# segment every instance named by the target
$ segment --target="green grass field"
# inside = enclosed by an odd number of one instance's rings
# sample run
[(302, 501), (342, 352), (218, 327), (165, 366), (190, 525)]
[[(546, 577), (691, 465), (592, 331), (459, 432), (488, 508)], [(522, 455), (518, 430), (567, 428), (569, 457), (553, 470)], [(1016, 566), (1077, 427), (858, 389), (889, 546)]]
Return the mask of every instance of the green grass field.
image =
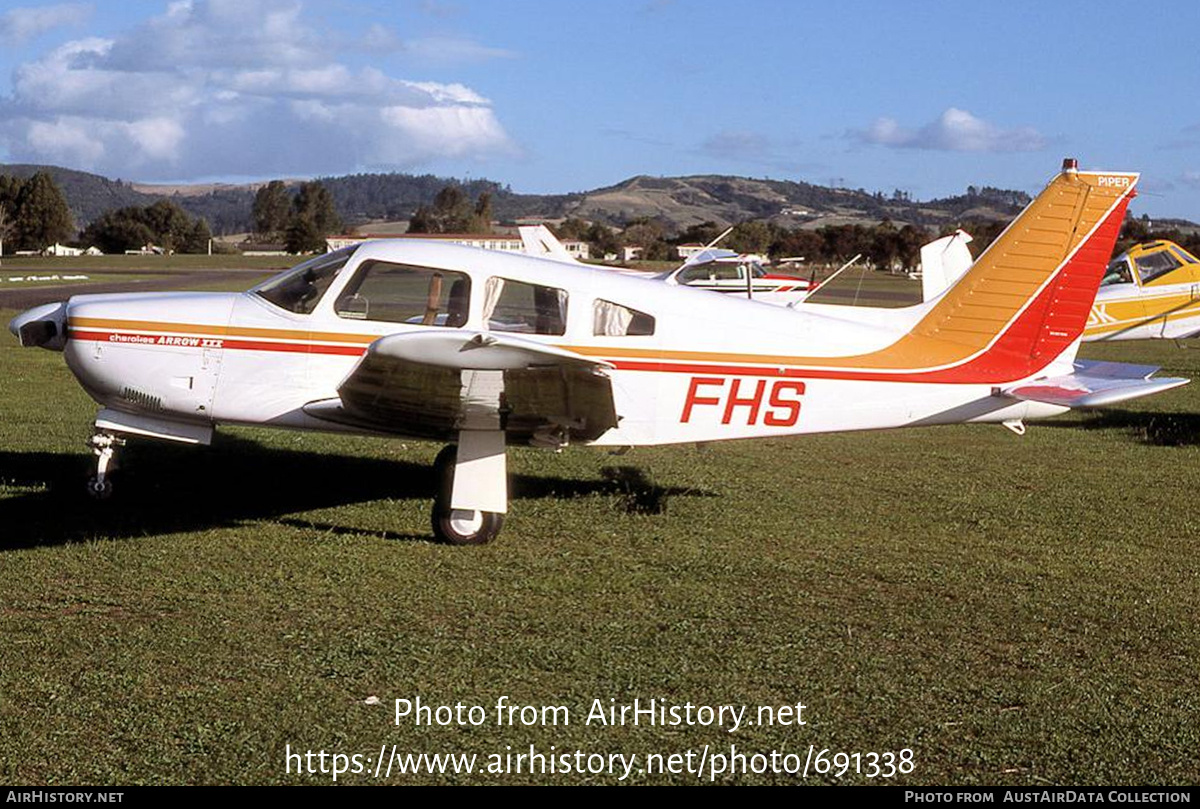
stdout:
[[(433, 544), (428, 523), (434, 444), (232, 428), (202, 450), (131, 442), (115, 500), (99, 506), (82, 497), (93, 406), (55, 353), (20, 349), (5, 332), (0, 348), (0, 779), (9, 783), (327, 783), (331, 777), (285, 772), (286, 748), (377, 756), (383, 744), (405, 752), (492, 754), (528, 751), (644, 754), (712, 750), (770, 753), (912, 751), (916, 770), (888, 784), (1195, 784), (1199, 777), (1200, 521), (1200, 383), (1112, 411), (1037, 423), (1021, 438), (997, 426), (969, 426), (642, 450), (618, 457), (594, 450), (512, 451), (513, 503), (502, 536), (490, 547), (458, 548)], [(714, 705), (805, 705), (804, 727), (606, 727), (582, 722), (593, 700), (635, 699)], [(481, 727), (394, 725), (393, 699), (418, 697), (429, 704), (481, 704), (489, 717)], [(1084, 347), (1086, 356), (1165, 365), (1165, 372), (1200, 378), (1200, 351), (1147, 343)], [(611, 775), (393, 775), (389, 783), (609, 783)], [(565, 705), (572, 723), (555, 727), (497, 727), (492, 707), (501, 695), (516, 705)], [(791, 783), (794, 776), (750, 773), (718, 782)], [(695, 775), (638, 774), (628, 780), (653, 783), (697, 781)], [(339, 784), (373, 781), (364, 774), (340, 776)]]

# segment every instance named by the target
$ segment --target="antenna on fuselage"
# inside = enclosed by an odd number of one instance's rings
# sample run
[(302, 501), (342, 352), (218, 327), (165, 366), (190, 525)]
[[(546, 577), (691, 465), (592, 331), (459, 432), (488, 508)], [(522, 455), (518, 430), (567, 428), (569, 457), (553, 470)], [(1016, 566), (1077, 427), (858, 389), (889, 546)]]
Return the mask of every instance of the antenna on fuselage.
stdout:
[[(839, 275), (859, 260), (863, 254), (859, 253), (842, 265), (832, 274), (820, 284), (820, 288), (824, 288)], [(787, 304), (789, 308), (794, 308), (796, 304), (803, 302), (816, 291), (811, 285), (805, 297)], [(856, 289), (855, 301), (857, 301), (858, 292)]]

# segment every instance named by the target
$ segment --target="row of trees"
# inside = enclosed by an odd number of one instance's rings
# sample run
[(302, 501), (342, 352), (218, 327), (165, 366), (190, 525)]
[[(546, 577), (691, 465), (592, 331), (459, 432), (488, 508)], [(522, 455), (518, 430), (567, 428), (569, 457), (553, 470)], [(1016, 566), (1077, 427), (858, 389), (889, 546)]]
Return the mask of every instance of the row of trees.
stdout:
[(25, 179), (0, 174), (0, 248), (11, 252), (27, 250), (39, 251), (57, 243), (74, 243), (97, 247), (107, 253), (118, 253), (152, 244), (173, 252), (205, 252), (212, 234), (205, 220), (192, 218), (174, 202), (162, 200), (145, 207), (131, 206), (105, 212), (87, 226), (80, 235), (77, 230), (65, 197), (49, 173), (40, 171)]
[(168, 252), (189, 253), (203, 253), (207, 251), (212, 234), (206, 221), (201, 218), (193, 219), (173, 201), (160, 200), (148, 206), (129, 206), (106, 212), (87, 226), (80, 236), (81, 243), (95, 246), (105, 253), (122, 253), (128, 250), (138, 250), (148, 245), (155, 245)]
[(65, 199), (52, 177), (47, 172), (38, 172), (26, 179), (0, 174), (0, 251), (39, 250), (56, 243), (69, 241), (75, 234), (75, 226)]
[[(918, 267), (920, 247), (940, 234), (909, 224), (898, 226), (886, 219), (875, 226), (853, 225), (827, 226), (819, 229), (785, 228), (766, 221), (741, 222), (720, 242), (720, 246), (740, 252), (766, 255), (772, 258), (803, 257), (810, 263), (841, 263), (860, 253), (867, 264), (886, 269), (909, 270)], [(619, 230), (577, 218), (568, 218), (555, 229), (559, 238), (586, 241), (593, 256), (616, 254), (625, 246), (639, 247), (645, 260), (673, 261), (678, 257), (677, 247), (682, 244), (708, 244), (721, 235), (723, 228), (712, 221), (692, 226), (677, 235), (670, 235), (665, 224), (652, 218), (635, 219)], [(491, 194), (483, 190), (474, 202), (460, 186), (446, 185), (438, 192), (431, 204), (420, 206), (410, 221), (409, 233), (491, 233)], [(981, 220), (963, 225), (972, 233), (977, 248), (985, 247), (1002, 229), (1002, 224)]]
[[(852, 224), (827, 226), (815, 229), (785, 228), (768, 222), (754, 221), (740, 223), (719, 243), (720, 247), (743, 253), (756, 253), (775, 259), (802, 256), (809, 264), (842, 263), (859, 253), (869, 265), (885, 269), (910, 270), (918, 267), (920, 247), (940, 234), (912, 225), (898, 226), (887, 220), (873, 226)], [(643, 259), (666, 261), (678, 259), (677, 246), (684, 244), (709, 244), (725, 230), (712, 221), (692, 226), (674, 236), (668, 236), (662, 223), (652, 219), (636, 219), (618, 233), (604, 226), (577, 219), (567, 219), (556, 229), (558, 237), (588, 241), (593, 255), (616, 254), (623, 245), (641, 247)], [(980, 221), (961, 225), (973, 235), (975, 248), (982, 249), (1002, 230), (1002, 223)]]
[(487, 234), (492, 232), (492, 204), (490, 191), (481, 191), (474, 204), (460, 186), (449, 185), (442, 188), (435, 197), (432, 205), (420, 205), (410, 220), (408, 232), (429, 234), (458, 233)]
[(266, 241), (283, 242), (289, 252), (300, 253), (322, 251), (325, 246), (325, 237), (341, 231), (344, 226), (336, 210), (332, 196), (324, 185), (317, 181), (301, 183), (294, 195), (289, 192), (284, 182), (275, 180), (260, 188), (256, 195), (252, 211), (255, 234)]

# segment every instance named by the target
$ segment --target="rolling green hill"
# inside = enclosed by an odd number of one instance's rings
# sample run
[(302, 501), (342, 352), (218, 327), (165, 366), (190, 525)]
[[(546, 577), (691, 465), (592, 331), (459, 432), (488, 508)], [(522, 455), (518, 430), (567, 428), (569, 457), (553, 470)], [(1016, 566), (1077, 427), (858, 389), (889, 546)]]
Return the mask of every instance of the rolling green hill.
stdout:
[[(528, 217), (560, 218), (573, 216), (618, 226), (642, 216), (659, 220), (669, 232), (707, 221), (723, 224), (762, 218), (789, 227), (850, 223), (872, 224), (881, 220), (937, 227), (963, 218), (1004, 220), (1014, 215), (1029, 199), (1023, 192), (972, 188), (961, 196), (918, 202), (902, 194), (825, 187), (797, 181), (760, 179), (715, 175), (663, 178), (640, 175), (603, 189), (558, 195), (519, 194), (496, 182), (482, 179), (464, 182), (449, 177), (395, 174), (360, 174), (320, 178), (331, 192), (342, 218), (351, 225), (408, 219), (419, 205), (428, 203), (444, 185), (459, 184), (473, 198), (486, 191), (492, 195), (493, 214), (503, 222)], [(175, 186), (146, 186), (61, 167), (30, 165), (0, 165), (0, 172), (25, 177), (43, 169), (49, 171), (64, 192), (78, 226), (83, 227), (106, 210), (132, 205), (144, 206), (163, 198), (174, 200), (191, 215), (204, 217), (216, 235), (249, 231), (254, 195), (260, 184)]]

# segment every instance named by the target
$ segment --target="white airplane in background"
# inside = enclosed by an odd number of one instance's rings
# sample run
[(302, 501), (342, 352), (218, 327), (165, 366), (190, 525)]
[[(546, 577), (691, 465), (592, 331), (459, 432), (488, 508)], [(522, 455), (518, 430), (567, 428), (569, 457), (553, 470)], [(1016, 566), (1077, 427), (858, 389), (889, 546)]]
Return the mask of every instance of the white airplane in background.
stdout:
[(218, 424), (241, 424), (412, 437), (448, 443), (438, 457), (439, 491), (433, 510), (434, 533), (450, 543), (479, 544), (495, 538), (507, 508), (506, 446), (636, 446), (969, 422), (997, 422), (1021, 432), (1024, 419), (1047, 418), (1077, 406), (1104, 405), (1177, 387), (1188, 380), (1150, 377), (1157, 368), (1074, 361), (1081, 334), (1138, 175), (1080, 171), (1070, 162), (953, 287), (933, 301), (898, 310), (811, 305), (792, 309), (530, 257), (413, 240), (370, 242), (322, 255), (243, 293), (162, 293), (83, 295), (30, 310), (10, 322), (23, 345), (60, 350), (83, 387), (101, 406), (92, 443), (99, 460), (89, 488), (100, 497), (109, 493), (114, 450), (129, 435), (207, 444)]

